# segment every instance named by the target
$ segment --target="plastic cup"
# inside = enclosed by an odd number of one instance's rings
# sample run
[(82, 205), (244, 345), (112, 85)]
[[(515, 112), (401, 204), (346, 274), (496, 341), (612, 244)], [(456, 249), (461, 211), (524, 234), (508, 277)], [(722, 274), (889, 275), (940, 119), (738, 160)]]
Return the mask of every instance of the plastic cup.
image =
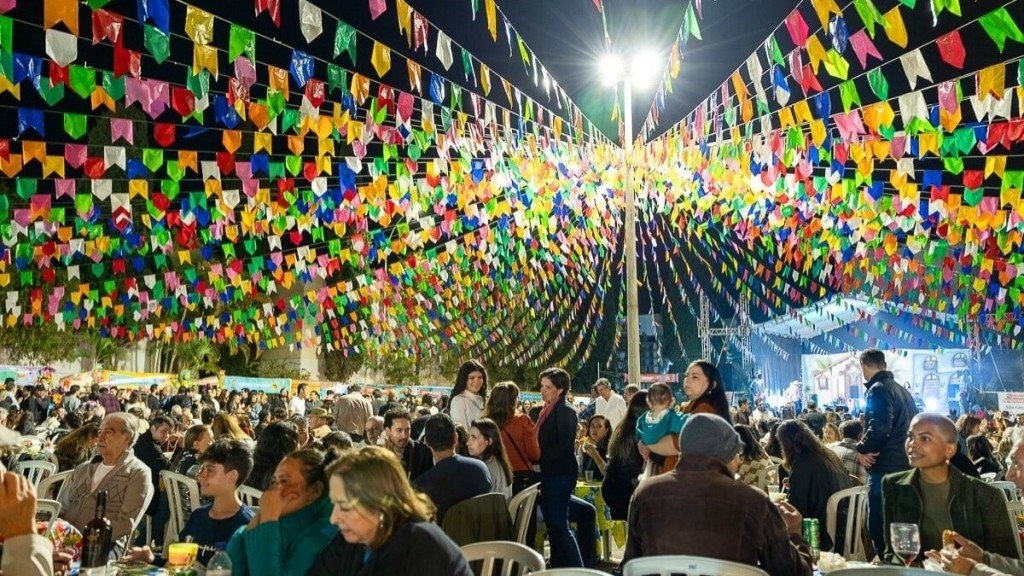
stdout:
[(592, 470), (589, 470), (585, 471), (585, 479), (587, 483), (593, 483), (594, 479), (594, 473)]
[(189, 568), (194, 565), (198, 554), (198, 543), (174, 543), (168, 546), (167, 557), (168, 561), (167, 565), (168, 569), (181, 568)]

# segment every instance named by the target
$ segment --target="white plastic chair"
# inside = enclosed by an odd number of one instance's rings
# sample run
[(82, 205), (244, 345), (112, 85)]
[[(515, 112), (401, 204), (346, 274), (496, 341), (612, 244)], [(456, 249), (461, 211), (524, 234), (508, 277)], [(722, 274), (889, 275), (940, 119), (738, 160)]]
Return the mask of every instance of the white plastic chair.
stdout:
[(1015, 501), (1022, 501), (1018, 490), (1015, 484), (1009, 481), (996, 481), (990, 483), (990, 486), (998, 488), (1002, 491), (1008, 502)]
[(847, 568), (829, 572), (829, 576), (912, 576), (928, 574), (933, 574), (935, 573), (921, 568), (911, 568), (895, 566), (873, 566), (871, 567)]
[(608, 576), (608, 572), (602, 572), (599, 570), (592, 570), (588, 568), (554, 568), (550, 570), (543, 570), (539, 572), (530, 572), (528, 576)]
[(513, 534), (517, 542), (521, 544), (529, 544), (526, 542), (530, 519), (535, 507), (536, 500), (538, 496), (540, 484), (537, 483), (524, 489), (510, 500), (508, 505), (509, 511), (513, 524)]
[(58, 501), (47, 499), (38, 499), (36, 503), (37, 509), (37, 516), (40, 514), (45, 514), (47, 518), (47, 527), (46, 534), (49, 534), (54, 524), (59, 517), (62, 506)]
[(242, 503), (251, 508), (258, 505), (263, 493), (263, 491), (257, 489), (249, 486), (243, 485), (238, 488), (237, 492)]
[(45, 478), (53, 474), (57, 471), (57, 466), (47, 461), (26, 461), (18, 462), (13, 469), (14, 472), (18, 472), (27, 477), (30, 483), (37, 489), (41, 481)]
[(838, 513), (840, 505), (846, 506), (847, 513), (844, 530), (844, 540), (842, 544), (843, 556), (848, 560), (864, 561), (867, 559), (864, 547), (863, 532), (866, 526), (868, 494), (869, 490), (867, 486), (859, 486), (835, 492), (827, 501), (826, 530), (834, 545), (838, 545), (837, 538), (837, 525)]
[(473, 572), (478, 576), (522, 576), (545, 569), (545, 563), (543, 557), (536, 551), (524, 545), (515, 542), (493, 541), (470, 544), (461, 547), (461, 550), (468, 563), (482, 562), (481, 570)]
[(624, 567), (623, 576), (768, 576), (767, 572), (756, 567), (740, 563), (698, 556), (676, 555), (667, 555), (637, 558), (630, 561)]
[(996, 479), (997, 473), (993, 472), (989, 472), (980, 475), (982, 480), (988, 483), (993, 483)]
[[(186, 518), (185, 502), (183, 498), (189, 498), (189, 511), (199, 508), (200, 500), (199, 488), (196, 480), (186, 475), (164, 470), (160, 474), (168, 499), (170, 511), (170, 517), (164, 537), (164, 547), (177, 540), (179, 534), (184, 527)], [(157, 525), (156, 530), (161, 529)]]
[(67, 470), (67, 471), (55, 473), (48, 476), (40, 481), (37, 487), (37, 493), (39, 498), (44, 499), (48, 499), (59, 500), (67, 485), (66, 481), (74, 470)]

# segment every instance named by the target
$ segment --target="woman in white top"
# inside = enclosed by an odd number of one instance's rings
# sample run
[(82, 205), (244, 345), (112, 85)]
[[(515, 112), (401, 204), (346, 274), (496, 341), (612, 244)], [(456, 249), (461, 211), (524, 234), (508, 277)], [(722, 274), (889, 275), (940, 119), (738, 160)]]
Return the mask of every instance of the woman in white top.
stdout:
[(467, 446), (470, 456), (482, 460), (487, 466), (491, 479), (491, 492), (502, 493), (508, 501), (511, 497), (512, 468), (505, 452), (501, 437), (501, 432), (496, 423), (488, 417), (472, 421), (469, 431)]
[(468, 360), (461, 365), (456, 376), (456, 381), (451, 393), (451, 398), (449, 406), (449, 414), (456, 425), (461, 425), (468, 430), (472, 422), (480, 417), (485, 405), (487, 386), (487, 374), (483, 364), (476, 360)]

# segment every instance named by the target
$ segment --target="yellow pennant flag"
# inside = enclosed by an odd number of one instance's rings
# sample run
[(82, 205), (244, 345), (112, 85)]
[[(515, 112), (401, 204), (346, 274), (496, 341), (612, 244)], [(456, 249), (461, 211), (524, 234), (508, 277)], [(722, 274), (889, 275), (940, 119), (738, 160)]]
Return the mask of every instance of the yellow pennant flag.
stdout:
[(410, 59), (407, 59), (407, 70), (410, 87), (410, 90), (413, 90), (419, 94), (422, 94), (421, 83), (421, 66)]
[(77, 0), (44, 0), (43, 29), (48, 29), (61, 22), (68, 28), (68, 31), (77, 36), (79, 33), (79, 13)]
[(43, 172), (42, 176), (45, 178), (52, 175), (56, 175), (63, 179), (65, 175), (65, 160), (63, 156), (47, 156), (43, 164)]
[(389, 70), (391, 66), (391, 54), (389, 48), (378, 41), (374, 41), (371, 58), (371, 61), (379, 77), (383, 78)]
[(997, 174), (1001, 179), (1006, 169), (1007, 158), (1004, 154), (999, 156), (986, 156), (985, 175), (986, 179), (993, 174)]
[(207, 70), (213, 75), (215, 79), (218, 78), (218, 49), (214, 46), (203, 46), (198, 44), (194, 44), (194, 50), (192, 70), (193, 76), (198, 75), (201, 70)]
[(354, 73), (350, 85), (350, 92), (356, 101), (357, 104), (362, 105), (365, 100), (369, 95), (370, 83), (369, 79), (358, 73)]
[(133, 179), (129, 181), (129, 198), (137, 198), (135, 197), (148, 198), (149, 193), (148, 186), (148, 181), (144, 179)]
[(490, 72), (489, 68), (481, 62), (479, 74), (480, 78), (480, 84), (484, 92), (485, 96), (489, 95), (491, 87), (491, 83)]
[(254, 133), (254, 152), (266, 151), (268, 153), (272, 153), (272, 139), (273, 135), (270, 133), (262, 132)]
[(908, 34), (900, 10), (899, 3), (883, 16), (885, 33), (892, 42), (902, 48), (906, 48), (908, 41)]
[(829, 23), (830, 14), (842, 15), (842, 11), (837, 5), (834, 0), (811, 0), (811, 3), (821, 24), (822, 28), (827, 28)]
[(404, 34), (407, 40), (407, 44), (411, 47), (412, 43), (413, 26), (411, 22), (412, 16), (412, 11), (408, 4), (405, 0), (396, 0), (396, 13), (399, 31)]
[(990, 95), (1000, 100), (1004, 98), (1004, 94), (1006, 79), (1006, 65), (1002, 62), (983, 69), (977, 73), (977, 92), (979, 99), (983, 100)]
[(485, 0), (485, 10), (488, 29), (492, 37), (492, 40), (496, 42), (497, 38), (497, 30), (496, 9), (495, 0)]
[(816, 35), (810, 35), (807, 41), (806, 48), (814, 73), (817, 75), (821, 61), (827, 57), (825, 49)]
[(117, 109), (113, 100), (102, 87), (97, 86), (90, 95), (91, 105), (91, 109), (95, 110), (101, 106), (105, 106), (109, 110), (113, 112)]
[(190, 5), (186, 5), (185, 30), (189, 37), (195, 44), (204, 45), (210, 44), (213, 40), (214, 22), (213, 14)]
[[(0, 93), (9, 92), (16, 99), (20, 101), (21, 95), (21, 88), (20, 84), (14, 84), (4, 75), (0, 73)], [(94, 105), (92, 109), (96, 109)]]

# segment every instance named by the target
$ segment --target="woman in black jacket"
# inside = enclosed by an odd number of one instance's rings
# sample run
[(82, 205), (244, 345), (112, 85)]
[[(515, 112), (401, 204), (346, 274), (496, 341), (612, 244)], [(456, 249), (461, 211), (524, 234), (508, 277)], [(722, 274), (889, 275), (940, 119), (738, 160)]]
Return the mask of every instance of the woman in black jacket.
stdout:
[(567, 403), (565, 397), (570, 387), (570, 376), (565, 370), (558, 368), (549, 368), (540, 373), (540, 394), (545, 403), (536, 426), (541, 455), (539, 462), (541, 483), (540, 506), (547, 527), (551, 553), (550, 566), (554, 568), (573, 567), (583, 567), (583, 561), (577, 540), (569, 526), (569, 508), (579, 472), (574, 450), (578, 419), (576, 411)]
[(626, 416), (619, 423), (614, 430), (609, 444), (607, 464), (602, 489), (605, 502), (609, 508), (613, 520), (626, 521), (629, 503), (638, 484), (638, 477), (643, 469), (644, 461), (638, 450), (638, 439), (636, 429), (637, 420), (648, 408), (646, 403), (647, 391), (639, 391), (631, 398)]

